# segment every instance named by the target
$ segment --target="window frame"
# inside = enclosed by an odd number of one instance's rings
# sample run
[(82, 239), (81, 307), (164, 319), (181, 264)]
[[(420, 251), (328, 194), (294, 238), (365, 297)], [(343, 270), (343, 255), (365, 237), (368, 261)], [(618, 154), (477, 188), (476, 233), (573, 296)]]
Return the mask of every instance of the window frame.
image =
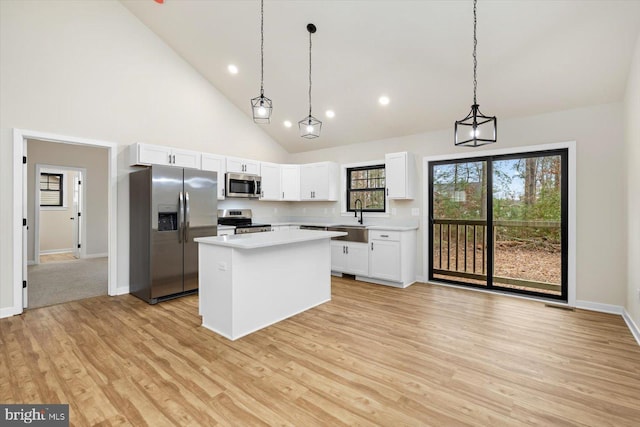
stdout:
[[(62, 172), (45, 172), (41, 171), (39, 177), (39, 206), (42, 208), (64, 208), (65, 206), (64, 192), (65, 178), (64, 179), (65, 174)], [(55, 176), (59, 177), (59, 190), (43, 189), (42, 186), (42, 177), (43, 175), (48, 177)], [(58, 192), (58, 204), (43, 204), (42, 199), (42, 192)], [(49, 180), (47, 177), (47, 188), (49, 185)]]
[[(384, 161), (363, 165), (345, 165), (345, 208), (344, 213), (353, 213), (357, 210), (350, 208), (351, 195), (352, 191), (381, 191), (383, 196), (383, 209), (370, 209), (363, 207), (362, 212), (366, 213), (383, 214), (387, 213), (387, 205), (388, 207), (386, 191), (386, 165)], [(360, 189), (351, 189), (351, 171), (373, 170), (377, 170), (379, 169), (384, 170), (385, 174), (384, 178), (385, 182), (385, 186), (381, 187), (377, 187)]]

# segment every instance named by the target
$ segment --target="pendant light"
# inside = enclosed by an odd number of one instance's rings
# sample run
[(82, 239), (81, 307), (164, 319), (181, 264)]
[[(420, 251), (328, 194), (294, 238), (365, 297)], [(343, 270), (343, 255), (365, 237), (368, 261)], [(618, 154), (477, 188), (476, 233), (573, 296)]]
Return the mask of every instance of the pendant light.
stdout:
[(263, 80), (264, 70), (264, 0), (261, 0), (261, 71), (260, 94), (258, 97), (251, 99), (251, 104), (254, 122), (260, 124), (268, 124), (270, 121), (272, 110), (272, 100), (264, 96)]
[(455, 129), (454, 144), (457, 146), (461, 145), (475, 147), (495, 143), (497, 139), (497, 118), (494, 116), (485, 116), (480, 112), (476, 97), (477, 87), (477, 58), (476, 54), (477, 40), (476, 29), (477, 25), (476, 6), (477, 0), (473, 0), (474, 29), (473, 34), (473, 60), (474, 66), (473, 71), (474, 81), (473, 79), (474, 95), (473, 104), (469, 113), (464, 119), (455, 122)]
[(311, 89), (312, 89), (311, 68), (312, 60), (311, 62), (312, 55), (311, 57), (312, 48), (311, 35), (316, 32), (316, 26), (310, 22), (306, 27), (309, 33), (309, 116), (298, 122), (299, 128), (300, 136), (310, 139), (319, 137), (322, 124), (322, 122), (312, 116)]

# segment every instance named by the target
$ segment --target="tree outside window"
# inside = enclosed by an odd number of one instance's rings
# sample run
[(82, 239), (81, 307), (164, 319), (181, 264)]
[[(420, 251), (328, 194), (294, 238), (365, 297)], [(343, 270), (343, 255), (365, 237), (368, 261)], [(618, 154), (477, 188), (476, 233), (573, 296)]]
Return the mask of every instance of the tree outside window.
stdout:
[[(362, 208), (363, 212), (386, 212), (386, 200), (385, 193), (386, 189), (385, 164), (361, 167), (347, 168), (347, 212), (353, 212), (357, 209), (355, 203), (358, 199), (362, 201)], [(360, 203), (358, 203), (358, 211), (360, 208)]]

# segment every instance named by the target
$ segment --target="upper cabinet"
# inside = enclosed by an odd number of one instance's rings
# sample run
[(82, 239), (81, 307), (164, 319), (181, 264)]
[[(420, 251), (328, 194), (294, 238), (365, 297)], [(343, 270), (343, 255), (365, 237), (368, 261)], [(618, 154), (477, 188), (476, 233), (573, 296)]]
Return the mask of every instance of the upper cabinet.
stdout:
[(195, 151), (185, 150), (164, 146), (159, 146), (141, 143), (136, 143), (129, 146), (130, 154), (130, 165), (163, 165), (201, 169), (201, 153)]
[(226, 157), (207, 153), (202, 153), (202, 170), (212, 171), (217, 172), (218, 178), (218, 200), (224, 200), (226, 193), (226, 181), (225, 177), (226, 169)]
[(417, 182), (415, 159), (414, 154), (407, 152), (401, 152), (397, 153), (390, 153), (385, 155), (386, 182), (387, 186), (387, 196), (391, 199), (414, 199)]
[(230, 157), (227, 157), (226, 164), (226, 168), (227, 172), (244, 173), (249, 174), (260, 175), (260, 162), (258, 161), (246, 159)]
[(281, 200), (281, 165), (278, 164), (262, 162), (260, 165), (261, 177), (261, 191), (260, 200)]
[(299, 201), (301, 193), (300, 190), (300, 165), (290, 164), (281, 165), (281, 191), (282, 195), (281, 200), (290, 201)]
[(321, 162), (317, 163), (305, 164), (300, 166), (300, 186), (301, 200), (310, 201), (336, 201), (338, 193), (338, 164), (331, 162)]

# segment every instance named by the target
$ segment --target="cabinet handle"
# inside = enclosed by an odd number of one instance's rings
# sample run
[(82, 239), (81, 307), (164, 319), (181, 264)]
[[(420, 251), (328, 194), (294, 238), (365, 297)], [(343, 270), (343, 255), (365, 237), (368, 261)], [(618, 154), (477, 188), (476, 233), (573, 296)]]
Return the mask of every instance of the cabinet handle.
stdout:
[(226, 194), (226, 192), (225, 188), (223, 188), (221, 189), (222, 193), (223, 198)]
[(343, 246), (343, 254), (345, 254), (346, 253), (344, 244)]
[(284, 192), (282, 192), (282, 197), (284, 200), (285, 195), (284, 197)]
[(371, 248), (372, 252), (374, 248), (373, 246), (374, 246), (372, 241), (371, 243)]
[(387, 238), (389, 237), (389, 235), (383, 234), (381, 234), (380, 237)]
[(389, 194), (389, 190), (390, 189), (386, 188), (386, 193), (387, 197)]
[(346, 246), (346, 254), (348, 254), (348, 246)]

